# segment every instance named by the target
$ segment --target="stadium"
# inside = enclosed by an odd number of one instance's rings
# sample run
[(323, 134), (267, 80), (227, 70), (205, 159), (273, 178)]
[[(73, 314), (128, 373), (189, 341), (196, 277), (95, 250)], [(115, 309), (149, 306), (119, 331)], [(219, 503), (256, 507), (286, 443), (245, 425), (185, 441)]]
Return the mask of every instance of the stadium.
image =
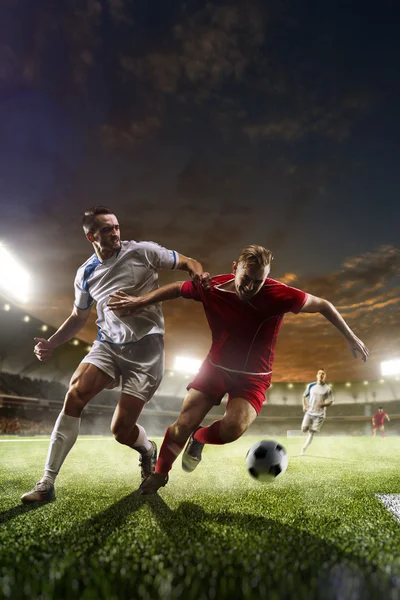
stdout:
[[(26, 312), (21, 305), (3, 297), (0, 307), (1, 346), (0, 399), (1, 468), (3, 485), (1, 521), (3, 527), (2, 586), (4, 598), (123, 598), (305, 598), (397, 598), (398, 581), (392, 574), (397, 568), (396, 537), (387, 538), (399, 525), (387, 511), (383, 529), (374, 516), (383, 509), (377, 494), (382, 493), (382, 501), (396, 516), (398, 509), (390, 492), (397, 493), (400, 420), (400, 376), (393, 374), (374, 381), (330, 382), (335, 398), (322, 431), (307, 457), (300, 456), (302, 407), (301, 402), (306, 382), (274, 383), (258, 418), (243, 438), (229, 447), (209, 447), (201, 467), (193, 476), (182, 473), (176, 465), (169, 490), (146, 500), (134, 493), (140, 481), (136, 461), (113, 440), (109, 424), (119, 396), (118, 390), (104, 390), (85, 408), (79, 440), (68, 459), (57, 487), (57, 501), (38, 508), (19, 504), (19, 494), (30, 485), (44, 459), (49, 436), (61, 408), (71, 373), (90, 347), (78, 337), (56, 350), (52, 361), (38, 362), (32, 352), (32, 339), (39, 335), (51, 335), (55, 329)], [(165, 430), (179, 413), (190, 373), (184, 369), (167, 370), (159, 390), (141, 415), (140, 422), (160, 444)], [(245, 467), (245, 456), (251, 444), (262, 439), (277, 439), (289, 453), (289, 470), (280, 480), (268, 485), (251, 480)], [(390, 417), (385, 439), (371, 437), (371, 417), (380, 405)], [(224, 413), (224, 400), (206, 419), (212, 422)]]
[(399, 66), (399, 3), (245, 0), (61, 0), (4, 0), (0, 10), (0, 600), (400, 600), (400, 223)]

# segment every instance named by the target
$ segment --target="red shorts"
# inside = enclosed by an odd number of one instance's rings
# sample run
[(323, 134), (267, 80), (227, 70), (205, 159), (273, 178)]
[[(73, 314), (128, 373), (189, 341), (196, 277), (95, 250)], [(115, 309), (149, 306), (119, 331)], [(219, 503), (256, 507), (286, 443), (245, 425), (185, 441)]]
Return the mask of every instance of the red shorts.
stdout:
[(242, 398), (248, 401), (254, 408), (258, 415), (265, 400), (265, 394), (271, 382), (271, 376), (253, 376), (228, 372), (218, 367), (214, 367), (206, 358), (195, 378), (187, 387), (187, 389), (195, 389), (204, 393), (215, 399), (215, 404), (219, 405), (225, 394), (228, 393), (228, 403), (233, 398)]

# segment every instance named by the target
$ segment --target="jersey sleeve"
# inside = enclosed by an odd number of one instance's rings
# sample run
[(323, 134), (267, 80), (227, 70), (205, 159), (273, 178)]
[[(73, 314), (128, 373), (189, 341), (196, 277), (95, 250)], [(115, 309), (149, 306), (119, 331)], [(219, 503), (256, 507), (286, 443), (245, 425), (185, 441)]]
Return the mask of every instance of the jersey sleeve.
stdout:
[(144, 259), (150, 268), (157, 269), (175, 269), (178, 264), (178, 253), (173, 250), (169, 250), (153, 242), (140, 242), (140, 248)]
[(308, 384), (303, 395), (304, 397), (308, 398), (310, 396), (310, 392), (311, 384)]
[(192, 299), (197, 301), (201, 301), (203, 300), (199, 284), (196, 285), (193, 281), (189, 280), (184, 283), (181, 288), (181, 296), (186, 299)]
[(298, 314), (306, 301), (308, 296), (306, 292), (290, 286), (281, 283), (276, 292), (277, 299), (278, 303), (282, 313), (291, 312)]
[(75, 296), (74, 304), (78, 309), (83, 310), (89, 309), (92, 305), (94, 301), (89, 292), (88, 287), (84, 285), (83, 277), (83, 273), (78, 270), (75, 280), (74, 284)]

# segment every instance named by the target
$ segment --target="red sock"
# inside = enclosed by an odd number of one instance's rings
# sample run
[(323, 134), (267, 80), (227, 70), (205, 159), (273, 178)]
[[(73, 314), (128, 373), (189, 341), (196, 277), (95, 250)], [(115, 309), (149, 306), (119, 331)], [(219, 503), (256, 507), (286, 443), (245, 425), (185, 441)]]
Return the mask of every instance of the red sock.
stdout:
[(208, 444), (221, 445), (227, 443), (221, 438), (220, 433), (221, 420), (219, 420), (214, 422), (209, 426), (198, 429), (194, 435), (194, 439), (202, 443)]
[(174, 462), (184, 447), (186, 442), (181, 443), (177, 442), (171, 438), (170, 433), (170, 428), (168, 428), (165, 434), (164, 438), (156, 465), (155, 470), (156, 473), (165, 475), (171, 470), (173, 462)]

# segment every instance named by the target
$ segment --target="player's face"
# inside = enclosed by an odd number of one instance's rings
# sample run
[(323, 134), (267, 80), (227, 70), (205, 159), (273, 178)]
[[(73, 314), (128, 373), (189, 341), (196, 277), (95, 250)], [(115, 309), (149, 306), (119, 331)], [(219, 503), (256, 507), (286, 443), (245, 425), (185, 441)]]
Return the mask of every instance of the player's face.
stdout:
[(326, 374), (323, 370), (319, 370), (317, 373), (317, 382), (320, 384), (324, 384), (326, 379)]
[[(102, 252), (114, 252), (121, 248), (120, 231), (118, 220), (115, 215), (108, 214), (106, 215), (98, 215), (96, 219), (97, 227), (94, 233), (88, 235), (88, 239)], [(93, 238), (92, 240), (89, 236)]]
[(237, 295), (244, 301), (248, 301), (258, 293), (263, 285), (269, 272), (269, 268), (268, 266), (264, 268), (253, 264), (238, 263), (234, 262), (233, 265), (233, 271), (235, 275), (235, 287)]

